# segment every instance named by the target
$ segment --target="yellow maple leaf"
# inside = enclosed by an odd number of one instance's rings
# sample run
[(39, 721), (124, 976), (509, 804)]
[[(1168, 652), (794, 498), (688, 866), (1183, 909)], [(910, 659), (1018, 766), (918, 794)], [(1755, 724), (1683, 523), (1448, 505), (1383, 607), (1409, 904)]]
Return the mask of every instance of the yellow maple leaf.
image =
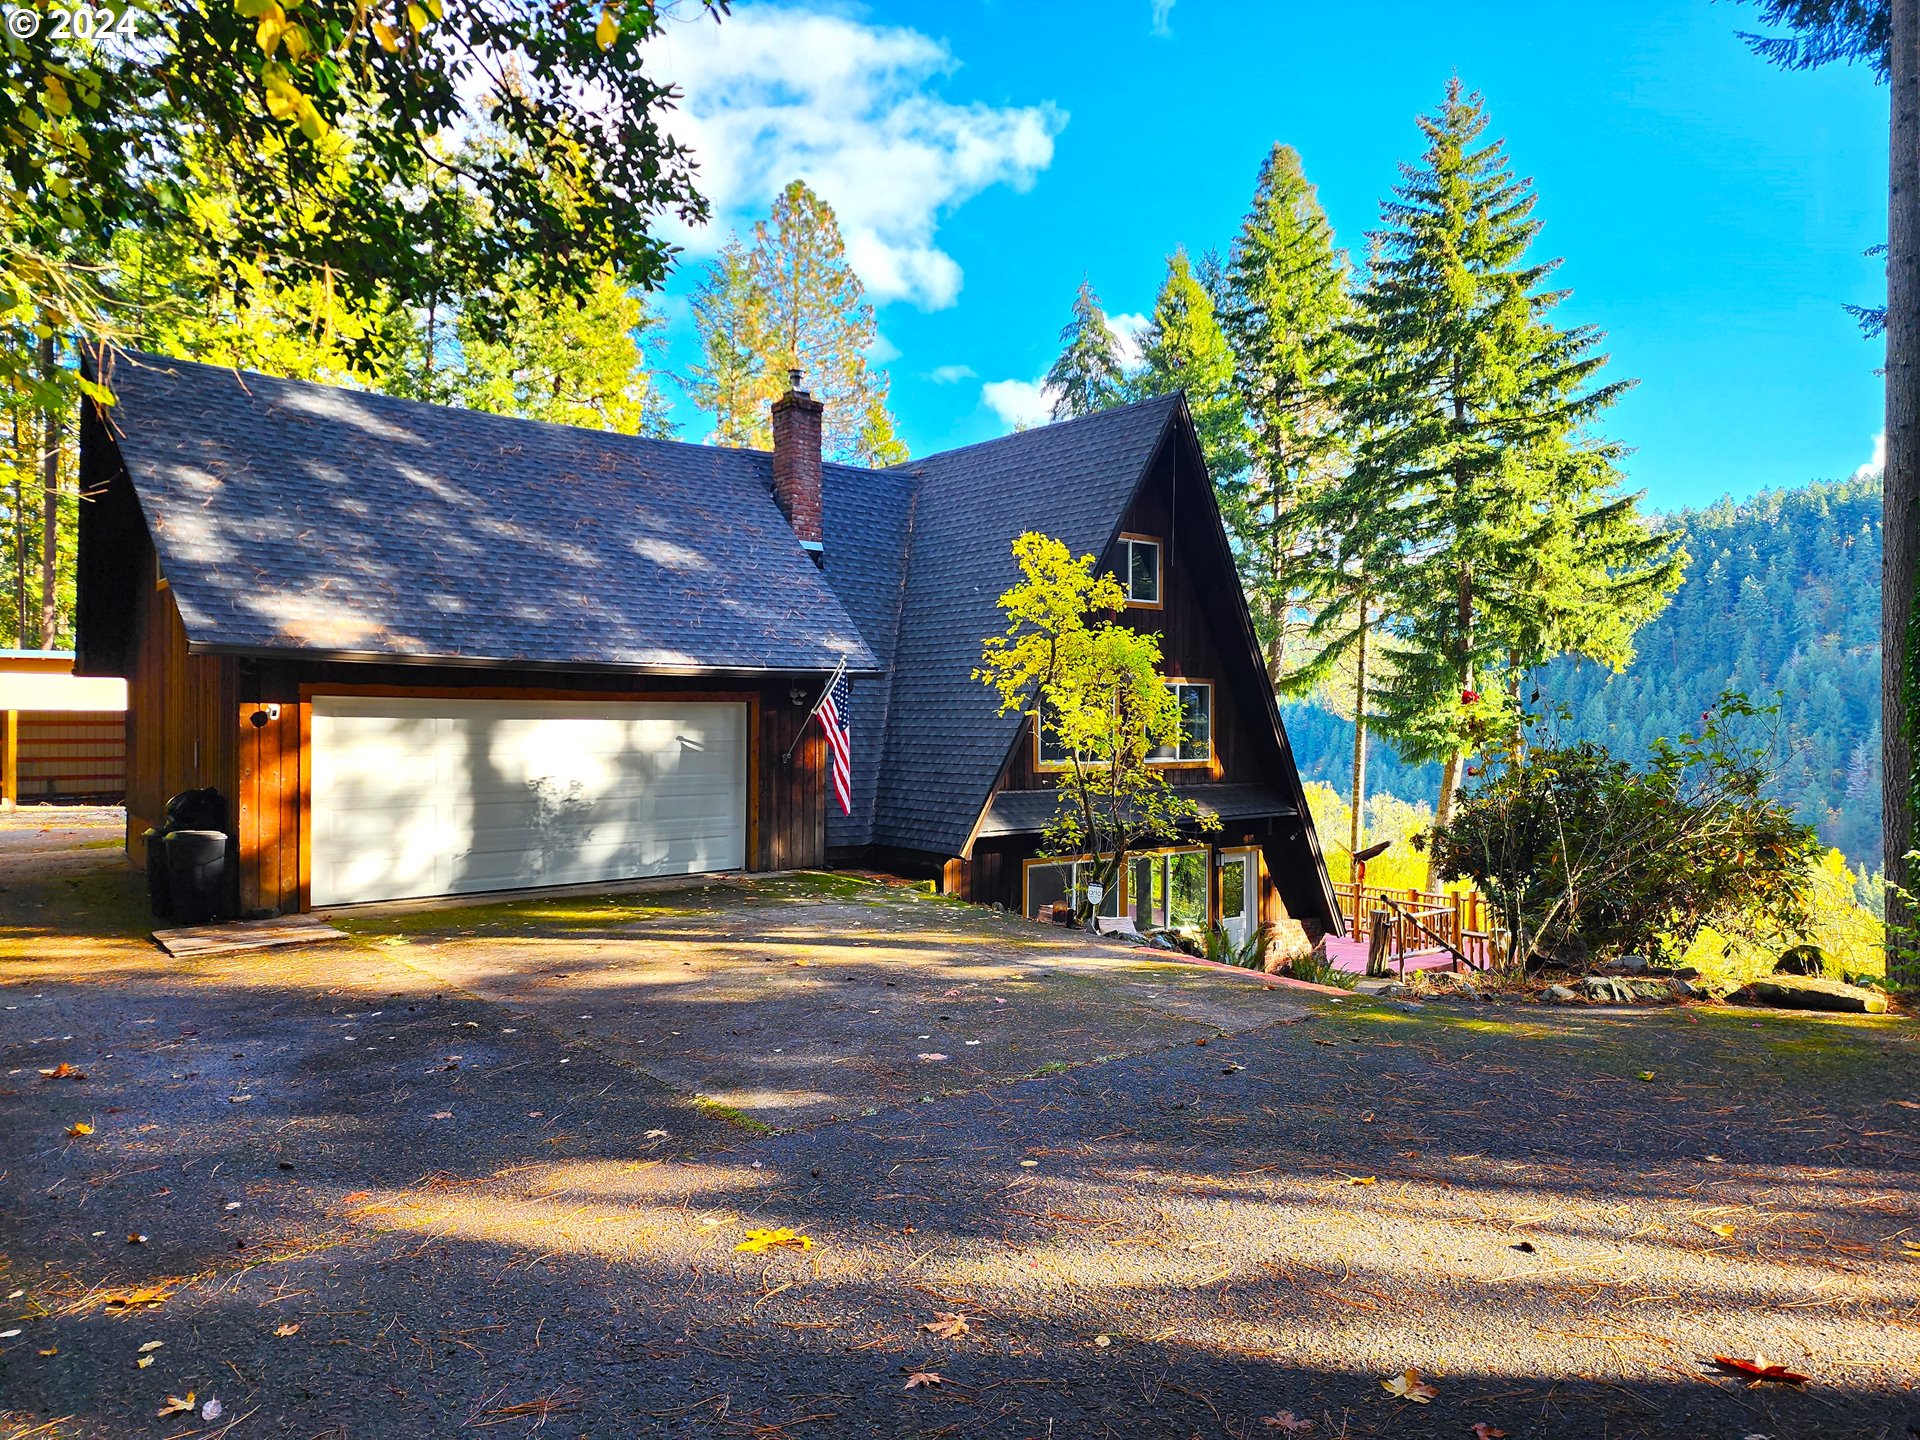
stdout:
[(1372, 1186), (1377, 1184), (1377, 1176), (1348, 1176), (1344, 1182), (1351, 1186)]
[(786, 1227), (771, 1229), (755, 1229), (747, 1231), (743, 1240), (735, 1246), (736, 1252), (758, 1253), (775, 1248), (790, 1248), (804, 1251), (813, 1247), (813, 1240)]
[(156, 1415), (161, 1418), (180, 1413), (193, 1411), (196, 1407), (196, 1392), (190, 1391), (184, 1399), (169, 1395)]
[(66, 1133), (69, 1137), (78, 1138), (94, 1134), (94, 1128), (89, 1122), (77, 1122), (67, 1127)]
[(934, 1320), (922, 1324), (920, 1328), (940, 1338), (950, 1339), (969, 1334), (971, 1327), (965, 1315), (957, 1312), (936, 1312)]
[(1428, 1404), (1438, 1393), (1436, 1388), (1420, 1380), (1418, 1370), (1409, 1366), (1402, 1374), (1385, 1379), (1381, 1383), (1384, 1389), (1397, 1397), (1419, 1404)]

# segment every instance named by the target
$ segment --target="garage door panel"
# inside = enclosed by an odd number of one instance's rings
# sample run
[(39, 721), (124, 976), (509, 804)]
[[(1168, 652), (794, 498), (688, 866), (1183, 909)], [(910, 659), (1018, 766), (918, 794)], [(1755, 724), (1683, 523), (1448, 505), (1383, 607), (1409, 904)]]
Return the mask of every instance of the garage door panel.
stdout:
[(313, 717), (313, 903), (318, 904), (607, 880), (741, 867), (745, 864), (746, 718), (743, 703), (469, 701), (316, 696)]

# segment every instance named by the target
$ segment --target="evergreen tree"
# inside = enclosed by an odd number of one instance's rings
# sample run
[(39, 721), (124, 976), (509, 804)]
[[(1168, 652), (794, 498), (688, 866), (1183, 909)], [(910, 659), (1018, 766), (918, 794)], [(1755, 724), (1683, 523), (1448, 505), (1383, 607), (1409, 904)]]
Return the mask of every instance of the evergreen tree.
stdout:
[(829, 458), (848, 463), (889, 464), (903, 457), (886, 405), (889, 382), (886, 372), (870, 367), (867, 358), (876, 336), (874, 316), (861, 283), (845, 259), (843, 240), (832, 208), (801, 181), (793, 181), (777, 196), (768, 219), (755, 225), (749, 273), (757, 299), (762, 410), (785, 389), (790, 371), (798, 370), (807, 389), (825, 405), (823, 446)]
[(1052, 415), (1055, 421), (1087, 415), (1126, 402), (1127, 385), (1117, 340), (1089, 280), (1082, 279), (1073, 304), (1073, 317), (1060, 336), (1064, 348), (1046, 376), (1045, 387), (1053, 396)]
[(1346, 259), (1292, 148), (1277, 144), (1264, 162), (1252, 202), (1226, 262), (1223, 327), (1234, 354), (1236, 386), (1248, 429), (1251, 467), (1246, 484), (1223, 505), (1242, 562), (1242, 577), (1266, 649), (1269, 678), (1283, 689), (1296, 688), (1290, 678), (1304, 660), (1298, 560), (1304, 505), (1333, 478), (1341, 463), (1342, 413), (1339, 396), (1349, 349), (1342, 327), (1349, 313)]
[(1419, 121), (1428, 142), (1421, 167), (1407, 166), (1384, 211), (1364, 306), (1376, 369), (1355, 400), (1366, 452), (1344, 507), (1393, 527), (1396, 669), (1380, 690), (1383, 720), (1409, 758), (1445, 760), (1438, 818), (1445, 824), (1467, 758), (1490, 726), (1511, 727), (1530, 671), (1559, 653), (1581, 653), (1617, 668), (1630, 657), (1632, 630), (1660, 608), (1679, 579), (1682, 559), (1618, 488), (1617, 446), (1593, 437), (1587, 428), (1631, 382), (1598, 383), (1600, 331), (1592, 327), (1556, 328), (1548, 317), (1566, 293), (1543, 288), (1560, 263), (1528, 256), (1539, 227), (1531, 182), (1514, 177), (1501, 140), (1481, 143), (1488, 123), (1481, 96), (1464, 94), (1456, 78), (1439, 110)]
[(708, 268), (690, 300), (702, 357), (693, 368), (689, 392), (696, 405), (714, 418), (708, 442), (724, 446), (770, 448), (771, 442), (770, 396), (775, 392), (766, 366), (765, 298), (754, 284), (750, 256), (737, 237), (732, 235), (718, 257)]
[(1157, 298), (1151, 321), (1142, 339), (1142, 366), (1134, 381), (1135, 389), (1147, 397), (1184, 389), (1209, 472), (1217, 484), (1237, 475), (1246, 465), (1244, 420), (1234, 384), (1233, 356), (1217, 318), (1213, 299), (1197, 278), (1183, 247), (1169, 258), (1167, 274)]
[(789, 371), (800, 370), (804, 386), (825, 405), (823, 441), (826, 457), (846, 463), (891, 464), (906, 458), (887, 404), (889, 376), (867, 363), (876, 332), (873, 310), (847, 260), (833, 209), (797, 179), (777, 196), (768, 219), (756, 224), (751, 250), (732, 237), (702, 279), (692, 301), (701, 354), (687, 387), (696, 404), (713, 416), (712, 444), (766, 448), (771, 445), (771, 406), (789, 384)]

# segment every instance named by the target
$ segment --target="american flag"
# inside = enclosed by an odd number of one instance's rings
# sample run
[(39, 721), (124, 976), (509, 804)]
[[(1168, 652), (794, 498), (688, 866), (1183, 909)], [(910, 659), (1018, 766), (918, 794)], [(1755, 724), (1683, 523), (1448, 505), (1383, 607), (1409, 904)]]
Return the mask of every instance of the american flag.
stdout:
[(830, 755), (830, 776), (835, 796), (844, 815), (851, 814), (851, 732), (847, 717), (850, 706), (850, 688), (843, 661), (830, 680), (822, 697), (818, 709), (827, 736)]

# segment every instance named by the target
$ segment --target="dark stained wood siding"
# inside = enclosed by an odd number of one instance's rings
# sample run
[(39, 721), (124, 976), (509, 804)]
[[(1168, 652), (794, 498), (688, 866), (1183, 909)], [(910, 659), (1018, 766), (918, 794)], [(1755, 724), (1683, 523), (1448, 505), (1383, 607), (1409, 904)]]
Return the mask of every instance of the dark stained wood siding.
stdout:
[(162, 819), (167, 799), (183, 790), (211, 786), (233, 798), (236, 737), (229, 721), (233, 708), (234, 663), (224, 658), (188, 655), (185, 631), (170, 590), (161, 584), (152, 547), (144, 544), (142, 552), (130, 559), (137, 578), (127, 669), (128, 705), (125, 719), (126, 793), (129, 852), (137, 865), (145, 862), (139, 836)]

